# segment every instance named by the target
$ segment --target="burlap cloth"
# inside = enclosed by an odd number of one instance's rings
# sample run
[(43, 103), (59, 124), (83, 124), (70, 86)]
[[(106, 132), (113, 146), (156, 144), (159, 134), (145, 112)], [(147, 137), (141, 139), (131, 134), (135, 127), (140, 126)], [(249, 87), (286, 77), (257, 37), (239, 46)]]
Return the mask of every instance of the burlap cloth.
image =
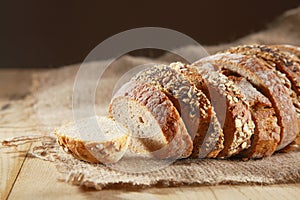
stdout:
[[(189, 159), (179, 160), (164, 169), (148, 173), (140, 173), (138, 174), (116, 171), (100, 164), (94, 165), (79, 161), (62, 151), (52, 139), (36, 143), (34, 148), (32, 148), (30, 154), (45, 160), (54, 162), (63, 180), (69, 183), (98, 189), (128, 186), (139, 187), (181, 185), (202, 185), (206, 184), (210, 185), (221, 184), (267, 184), (300, 182), (300, 152), (296, 151), (287, 153), (278, 153), (271, 157), (258, 160), (243, 161), (237, 160), (195, 159)], [(72, 120), (72, 98), (73, 86), (76, 73), (80, 65), (72, 65), (44, 72), (36, 73), (33, 77), (33, 84), (30, 96), (30, 105), (32, 105), (32, 114), (35, 119), (40, 133), (51, 135), (54, 128)], [(240, 39), (230, 44), (206, 47), (207, 51), (212, 53), (234, 45), (250, 43), (275, 44), (289, 44), (300, 45), (300, 8), (288, 12), (279, 18), (265, 30)], [(128, 56), (123, 56), (112, 64), (106, 72), (99, 84), (96, 96), (96, 110), (98, 115), (105, 115), (107, 111), (107, 106), (110, 100), (115, 84), (124, 73), (133, 67), (141, 64), (153, 62), (169, 62), (179, 60), (175, 55), (167, 54), (155, 60)], [(195, 54), (194, 47), (185, 47), (180, 50), (191, 54)], [(95, 62), (87, 63), (87, 65), (105, 65), (106, 61)]]

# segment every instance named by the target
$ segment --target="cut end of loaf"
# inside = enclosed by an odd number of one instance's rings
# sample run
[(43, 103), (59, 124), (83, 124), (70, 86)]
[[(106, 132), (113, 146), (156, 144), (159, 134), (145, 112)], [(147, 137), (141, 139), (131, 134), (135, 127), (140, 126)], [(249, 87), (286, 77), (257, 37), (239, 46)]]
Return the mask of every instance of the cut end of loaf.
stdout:
[(117, 121), (121, 123), (125, 126), (130, 130), (131, 134), (130, 150), (136, 153), (147, 153), (155, 151), (161, 149), (167, 142), (168, 144), (167, 138), (165, 138), (160, 126), (154, 116), (149, 112), (147, 108), (141, 105), (137, 102), (129, 98), (120, 98), (120, 97), (113, 100), (110, 112), (112, 117)]
[(152, 156), (162, 158), (180, 158), (187, 157), (191, 154), (193, 146), (192, 141), (178, 112), (165, 93), (155, 86), (142, 82), (130, 81), (121, 88), (117, 93), (118, 95), (113, 98), (109, 110), (110, 116), (130, 129), (132, 135), (129, 149), (138, 154), (149, 154)]

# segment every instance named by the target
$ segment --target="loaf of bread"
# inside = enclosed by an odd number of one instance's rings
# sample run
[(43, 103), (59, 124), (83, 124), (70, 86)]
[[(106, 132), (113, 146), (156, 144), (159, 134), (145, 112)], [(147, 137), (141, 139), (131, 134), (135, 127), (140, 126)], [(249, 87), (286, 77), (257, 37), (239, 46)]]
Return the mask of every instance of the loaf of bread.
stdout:
[(115, 94), (110, 103), (108, 118), (99, 118), (100, 123), (105, 127), (104, 132), (109, 135), (116, 135), (113, 139), (102, 141), (95, 135), (77, 136), (73, 124), (55, 131), (59, 144), (78, 159), (94, 163), (110, 163), (117, 162), (127, 150), (137, 154), (144, 154), (163, 159), (170, 158), (223, 158), (236, 157), (246, 159), (266, 157), (281, 149), (285, 148), (294, 141), (299, 134), (300, 128), (300, 49), (294, 46), (286, 45), (243, 45), (203, 58), (189, 65), (178, 62), (167, 65), (157, 65), (139, 72)]
[[(271, 46), (261, 45), (247, 45), (241, 46), (231, 48), (225, 52), (236, 54), (241, 54), (251, 56), (259, 59), (264, 62), (266, 66), (284, 74), (282, 77), (286, 77), (290, 82), (292, 90), (292, 94), (294, 91), (299, 97), (300, 91), (300, 61), (297, 56), (290, 53), (286, 53), (285, 51), (281, 51), (277, 48)], [(289, 47), (284, 47), (287, 48)]]
[(264, 95), (271, 101), (276, 113), (276, 114), (281, 131), (280, 133), (281, 139), (276, 149), (279, 150), (281, 149), (293, 141), (299, 132), (298, 122), (296, 110), (293, 104), (293, 102), (288, 89), (285, 85), (280, 76), (271, 69), (266, 67), (265, 63), (261, 62), (258, 58), (242, 55), (226, 53), (227, 54), (218, 54), (204, 59), (213, 64), (220, 69), (227, 69), (245, 78), (250, 82)]
[[(293, 101), (296, 110), (298, 114), (299, 122), (300, 124), (300, 61), (298, 57), (291, 52), (297, 52), (297, 49), (290, 46), (284, 46), (278, 47), (286, 50), (281, 52), (281, 50), (272, 46), (260, 45), (247, 45), (241, 46), (231, 48), (225, 52), (241, 54), (257, 58), (267, 67), (274, 70), (274, 71), (281, 79), (284, 84), (287, 88)], [(289, 52), (285, 51), (289, 50)]]

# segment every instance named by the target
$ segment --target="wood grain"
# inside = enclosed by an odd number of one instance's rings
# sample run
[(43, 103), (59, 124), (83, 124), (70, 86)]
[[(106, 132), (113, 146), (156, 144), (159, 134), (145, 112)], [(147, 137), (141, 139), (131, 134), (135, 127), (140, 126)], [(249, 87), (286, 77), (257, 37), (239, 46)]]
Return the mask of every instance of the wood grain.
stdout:
[(158, 199), (228, 199), (290, 199), (296, 199), (300, 194), (300, 184), (287, 184), (283, 185), (261, 186), (232, 185), (208, 186), (187, 187), (167, 188), (155, 188), (135, 190), (131, 189), (130, 190), (122, 189), (114, 190), (112, 189), (100, 191), (91, 191), (85, 190), (77, 186), (73, 186), (63, 182), (59, 182), (57, 179), (59, 175), (53, 163), (43, 161), (31, 158), (25, 160), (24, 164), (13, 189), (8, 199), (29, 199), (36, 196), (39, 199), (70, 199), (74, 200), (81, 199)]
[[(13, 70), (9, 69), (0, 71), (0, 141), (9, 138), (26, 134), (31, 134), (35, 132), (34, 125), (35, 127), (34, 120), (30, 115), (31, 110), (28, 106), (22, 103), (22, 98), (24, 98), (29, 91), (29, 87), (31, 83), (31, 74), (34, 70), (21, 70), (17, 69)], [(31, 145), (29, 143), (24, 145), (12, 148), (4, 148), (0, 146), (0, 199), (6, 199), (8, 196), (22, 167), (26, 155)]]
[[(2, 140), (16, 136), (28, 133), (32, 133), (32, 127), (26, 129), (26, 126), (32, 125), (32, 120), (28, 117), (29, 111), (27, 107), (23, 104), (18, 101), (12, 101), (2, 100), (0, 103), (0, 140)], [(6, 199), (18, 175), (26, 156), (27, 151), (29, 150), (30, 144), (20, 146), (11, 148), (0, 147), (0, 181), (0, 199)]]
[[(7, 198), (12, 187), (17, 177), (20, 170), (25, 159), (25, 156), (30, 146), (31, 145), (28, 144), (14, 148), (10, 148), (0, 149), (0, 180), (0, 199), (5, 199)], [(1, 133), (1, 137), (0, 138), (3, 139), (6, 137), (11, 137), (11, 134), (5, 134)]]

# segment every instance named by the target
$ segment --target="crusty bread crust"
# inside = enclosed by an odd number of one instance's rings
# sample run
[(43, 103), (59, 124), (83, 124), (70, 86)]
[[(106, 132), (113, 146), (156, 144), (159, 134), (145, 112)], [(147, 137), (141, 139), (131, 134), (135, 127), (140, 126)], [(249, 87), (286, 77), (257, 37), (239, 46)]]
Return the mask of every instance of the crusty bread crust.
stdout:
[(95, 158), (87, 149), (84, 143), (84, 142), (81, 141), (77, 139), (69, 138), (69, 137), (65, 135), (61, 135), (60, 133), (56, 132), (55, 131), (55, 136), (56, 134), (58, 144), (63, 147), (64, 151), (71, 154), (76, 158), (80, 160), (81, 160), (93, 163), (99, 163), (100, 161)]
[(245, 45), (243, 46), (239, 46), (231, 48), (225, 51), (227, 52), (246, 55), (261, 59), (261, 61), (265, 63), (265, 67), (266, 66), (275, 70), (277, 74), (281, 79), (284, 83), (284, 85), (288, 88), (290, 92), (290, 96), (292, 97), (295, 108), (298, 113), (299, 123), (300, 125), (300, 61), (298, 57), (292, 54), (281, 51), (277, 48), (271, 46), (263, 45)]
[(299, 58), (300, 58), (300, 47), (298, 47), (291, 45), (271, 45), (271, 47), (273, 47), (285, 52), (287, 52), (296, 56)]
[(217, 54), (208, 58), (207, 61), (213, 63), (221, 69), (227, 69), (240, 75), (246, 78), (250, 82), (263, 94), (271, 101), (277, 117), (279, 126), (282, 128), (280, 133), (281, 139), (276, 149), (276, 150), (280, 150), (286, 146), (294, 140), (299, 131), (297, 120), (297, 114), (288, 90), (284, 85), (281, 80), (276, 74), (273, 69), (266, 67), (264, 62), (257, 58), (252, 57), (244, 55), (226, 53), (224, 54)]
[[(162, 133), (167, 143), (162, 147), (157, 147), (150, 145), (147, 146), (150, 152), (155, 156), (161, 158), (168, 158), (172, 157), (179, 158), (184, 158), (188, 157), (192, 153), (193, 145), (191, 138), (187, 131), (183, 122), (178, 112), (169, 99), (163, 92), (156, 87), (146, 83), (131, 81), (119, 90), (115, 98), (111, 102), (109, 110), (110, 116), (116, 119), (116, 116), (114, 116), (114, 106), (116, 101), (121, 98), (126, 98), (130, 101), (136, 102), (141, 106), (147, 108), (151, 113), (161, 128)], [(144, 144), (147, 144), (147, 138), (140, 138)]]
[[(179, 65), (171, 66), (178, 72), (183, 75), (186, 80), (189, 80), (190, 84), (195, 86), (198, 90), (203, 92), (204, 98), (207, 98), (210, 103), (210, 107), (211, 112), (210, 117), (210, 122), (207, 128), (198, 130), (199, 134), (200, 132), (199, 137), (194, 139), (194, 149), (192, 155), (195, 158), (200, 157), (215, 158), (224, 147), (223, 142), (224, 144), (224, 136), (222, 128), (220, 123), (215, 112), (214, 108), (211, 104), (210, 93), (208, 87), (202, 77), (197, 71), (196, 69), (192, 68), (184, 64)], [(201, 106), (201, 101), (199, 101)]]
[[(63, 147), (63, 150), (73, 155), (75, 158), (92, 163), (101, 163), (108, 164), (117, 162), (123, 155), (127, 149), (129, 141), (129, 132), (122, 134), (119, 136), (106, 141), (84, 141), (78, 138), (69, 135), (65, 132), (69, 126), (77, 126), (73, 124), (68, 124), (62, 127), (55, 130), (54, 133), (57, 138), (58, 144)], [(101, 125), (101, 117), (99, 122)], [(109, 119), (113, 124), (113, 120)]]
[[(218, 153), (215, 151), (219, 151), (223, 148), (214, 148), (218, 142), (218, 147), (220, 147), (219, 137), (222, 137), (220, 130), (215, 130), (216, 124), (210, 124), (213, 110), (209, 100), (207, 98), (188, 78), (185, 74), (180, 72), (180, 68), (184, 67), (182, 63), (177, 62), (169, 65), (157, 65), (143, 71), (134, 76), (132, 80), (145, 82), (157, 87), (168, 96), (180, 114), (193, 141), (194, 146), (192, 156), (195, 157), (211, 157)], [(208, 139), (204, 141), (205, 134), (208, 134)], [(205, 148), (200, 148), (203, 144)]]
[[(291, 45), (273, 45), (271, 46), (278, 49), (282, 52), (286, 52), (284, 53), (289, 54), (290, 59), (291, 59), (299, 65), (300, 65), (300, 47), (295, 46)], [(299, 93), (297, 98), (298, 104), (296, 106), (296, 110), (298, 114), (299, 128), (300, 126), (300, 96)], [(299, 70), (300, 69), (295, 69), (293, 70), (297, 71), (297, 76), (296, 85), (298, 89), (300, 85), (299, 79), (298, 81), (300, 75)], [(300, 133), (299, 131), (297, 139), (300, 138)]]
[[(224, 149), (219, 153), (218, 157), (223, 158), (233, 156), (237, 154), (241, 151), (249, 147), (251, 142), (250, 139), (254, 131), (254, 123), (251, 118), (251, 115), (249, 105), (239, 91), (232, 81), (228, 80), (228, 78), (214, 69), (214, 66), (205, 60), (201, 60), (191, 65), (202, 75), (203, 78), (212, 89), (209, 90), (213, 92), (215, 91), (218, 94), (212, 94), (211, 100), (214, 101), (213, 105), (216, 111), (218, 118), (222, 125), (224, 121), (223, 131), (224, 133)], [(219, 100), (225, 98), (225, 103)], [(227, 115), (223, 115), (225, 109)]]
[[(252, 158), (260, 158), (271, 155), (276, 151), (289, 149), (289, 145), (300, 135), (300, 48), (288, 45), (245, 45), (231, 48), (215, 55), (204, 58), (190, 65), (186, 65), (178, 62), (167, 65), (158, 65), (139, 73), (129, 82), (122, 87), (113, 98), (109, 107), (109, 116), (104, 118), (114, 123), (117, 121), (124, 126), (131, 124), (121, 132), (126, 134), (117, 135), (120, 132), (110, 126), (106, 133), (116, 133), (115, 137), (111, 137), (107, 140), (93, 139), (95, 135), (89, 134), (84, 137), (72, 134), (75, 124), (69, 124), (55, 130), (58, 144), (66, 151), (78, 159), (92, 163), (114, 163), (121, 159), (129, 145), (132, 150), (137, 153), (149, 153), (157, 158), (173, 158), (177, 159), (190, 157), (195, 158), (227, 158), (235, 156), (247, 159)], [(157, 137), (132, 137), (133, 130), (137, 130), (137, 135), (142, 132), (149, 135), (157, 133)], [(144, 126), (140, 129), (141, 124), (146, 124), (144, 119), (149, 119), (151, 126)], [(123, 116), (127, 115), (126, 122), (116, 115)], [(138, 110), (138, 114), (129, 115)], [(122, 113), (127, 109), (131, 111)], [(120, 112), (115, 112), (118, 108)]]
[(253, 87), (245, 78), (239, 77), (232, 75), (226, 70), (222, 70), (222, 73), (225, 73), (228, 77), (230, 81), (231, 79), (243, 94), (250, 105), (251, 110), (252, 118), (255, 124), (255, 132), (252, 136), (251, 141), (251, 146), (247, 149), (240, 152), (238, 156), (244, 158), (259, 158), (263, 157), (270, 156), (275, 152), (277, 145), (280, 140), (280, 128), (277, 123), (277, 119), (275, 115), (275, 112), (270, 101)]

